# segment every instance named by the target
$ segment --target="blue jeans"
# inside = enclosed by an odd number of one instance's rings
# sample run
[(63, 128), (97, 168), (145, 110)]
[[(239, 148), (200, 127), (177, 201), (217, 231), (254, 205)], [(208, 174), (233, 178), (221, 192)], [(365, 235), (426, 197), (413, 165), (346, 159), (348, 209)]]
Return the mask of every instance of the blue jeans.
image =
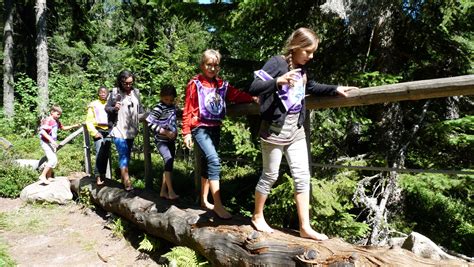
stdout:
[(119, 155), (119, 166), (121, 169), (126, 168), (128, 168), (130, 160), (132, 147), (133, 147), (133, 143), (134, 139), (130, 139), (114, 138), (114, 142)]
[(108, 131), (99, 130), (99, 131), (103, 137), (98, 139), (94, 138), (95, 151), (96, 155), (96, 161), (95, 165), (94, 174), (97, 176), (101, 175), (105, 175), (107, 167), (108, 160), (110, 156), (110, 151), (111, 141), (109, 136), (108, 138)]
[(192, 130), (192, 136), (196, 144), (202, 155), (201, 161), (197, 163), (201, 165), (202, 173), (199, 175), (206, 177), (206, 171), (208, 180), (219, 180), (221, 168), (220, 164), (220, 160), (216, 149), (219, 145), (220, 137), (220, 127), (198, 127)]

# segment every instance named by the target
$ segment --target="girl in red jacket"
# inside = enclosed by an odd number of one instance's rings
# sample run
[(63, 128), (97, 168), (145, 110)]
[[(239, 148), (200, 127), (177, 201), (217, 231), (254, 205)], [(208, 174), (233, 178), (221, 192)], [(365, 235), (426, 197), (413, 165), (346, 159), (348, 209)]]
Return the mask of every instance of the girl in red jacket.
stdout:
[[(220, 161), (217, 151), (219, 145), (220, 135), (220, 127), (226, 111), (226, 102), (241, 103), (254, 101), (252, 96), (235, 88), (228, 83), (217, 76), (220, 69), (219, 62), (220, 64), (221, 56), (217, 50), (209, 49), (202, 54), (200, 68), (202, 73), (195, 76), (188, 82), (186, 92), (182, 123), (182, 130), (184, 142), (187, 148), (192, 148), (193, 142), (197, 142), (198, 151), (202, 153), (201, 193), (200, 198), (202, 207), (213, 210), (221, 219), (230, 219), (232, 216), (223, 206), (220, 196), (220, 188), (219, 181), (221, 168)], [(207, 199), (209, 190), (210, 189), (214, 204), (210, 204)]]

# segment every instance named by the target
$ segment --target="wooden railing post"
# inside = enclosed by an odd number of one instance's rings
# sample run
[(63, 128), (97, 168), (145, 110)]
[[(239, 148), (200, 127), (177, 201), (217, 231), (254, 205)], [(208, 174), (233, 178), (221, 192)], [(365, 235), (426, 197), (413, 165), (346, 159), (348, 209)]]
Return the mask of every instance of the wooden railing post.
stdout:
[(200, 206), (201, 200), (200, 198), (201, 194), (201, 187), (202, 167), (202, 153), (200, 149), (196, 143), (194, 145), (194, 176), (195, 188), (196, 204)]
[(144, 156), (144, 162), (145, 174), (144, 172), (145, 178), (145, 188), (149, 190), (153, 190), (153, 181), (151, 173), (152, 168), (151, 157), (150, 133), (150, 132), (146, 121), (143, 121), (143, 134)]
[(82, 124), (83, 132), (84, 147), (85, 163), (85, 172), (89, 175), (91, 175), (91, 162), (90, 143), (90, 137), (89, 133), (85, 124)]
[(307, 151), (308, 155), (309, 171), (311, 176), (313, 176), (313, 171), (311, 167), (312, 166), (312, 162), (311, 143), (311, 112), (313, 111), (309, 110), (306, 110), (306, 115), (305, 120), (303, 124), (306, 138)]

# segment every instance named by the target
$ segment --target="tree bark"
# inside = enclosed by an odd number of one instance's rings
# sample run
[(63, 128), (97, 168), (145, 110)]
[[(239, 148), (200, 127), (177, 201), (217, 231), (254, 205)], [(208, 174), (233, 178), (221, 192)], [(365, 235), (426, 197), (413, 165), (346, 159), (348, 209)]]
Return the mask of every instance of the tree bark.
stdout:
[(13, 38), (13, 13), (14, 15), (13, 0), (4, 0), (5, 14), (4, 39), (4, 48), (3, 71), (3, 100), (4, 114), (6, 118), (12, 118), (14, 115), (14, 87), (13, 64), (13, 47), (14, 43)]
[(390, 265), (403, 266), (460, 264), (460, 261), (437, 261), (421, 258), (410, 252), (399, 247), (379, 247), (357, 246), (349, 244), (337, 238), (333, 238), (320, 242), (298, 237), (298, 233), (286, 229), (278, 229), (272, 234), (257, 232), (251, 226), (250, 219), (236, 215), (230, 220), (220, 220), (213, 212), (189, 205), (180, 201), (170, 201), (159, 198), (157, 192), (135, 190), (127, 193), (117, 181), (107, 180), (103, 187), (96, 187), (94, 179), (86, 177), (84, 173), (75, 173), (72, 178), (71, 188), (78, 195), (87, 191), (92, 201), (105, 210), (118, 214), (149, 234), (159, 238), (165, 239), (177, 245), (186, 246), (196, 251), (208, 259), (212, 266), (386, 266)]
[(36, 40), (37, 62), (37, 77), (38, 95), (39, 99), (38, 106), (40, 116), (45, 116), (48, 112), (49, 95), (48, 86), (48, 64), (49, 62), (47, 42), (47, 31), (46, 8), (46, 0), (36, 0), (35, 10), (36, 12), (36, 22), (37, 36)]

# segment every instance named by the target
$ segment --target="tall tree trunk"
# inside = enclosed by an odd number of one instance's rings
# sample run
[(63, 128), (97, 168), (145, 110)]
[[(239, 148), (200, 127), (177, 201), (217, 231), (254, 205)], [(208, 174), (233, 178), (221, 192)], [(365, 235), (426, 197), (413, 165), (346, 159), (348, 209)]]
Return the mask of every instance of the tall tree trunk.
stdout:
[[(367, 220), (372, 229), (367, 240), (366, 245), (386, 245), (388, 240), (390, 231), (387, 218), (390, 212), (387, 207), (391, 203), (396, 203), (399, 201), (400, 191), (398, 184), (399, 177), (397, 171), (390, 171), (388, 175), (384, 175), (380, 173), (371, 177), (366, 177), (359, 182), (354, 197), (355, 202), (364, 206), (368, 212)], [(381, 121), (386, 125), (384, 129), (385, 134), (383, 140), (389, 140), (390, 144), (387, 148), (387, 162), (391, 168), (397, 169), (404, 168), (407, 148), (415, 138), (423, 122), (431, 101), (427, 100), (423, 106), (417, 123), (414, 124), (411, 129), (405, 129), (404, 124), (404, 116), (407, 116), (400, 103), (392, 103)]]
[(458, 96), (454, 96), (452, 97), (448, 97), (446, 100), (447, 103), (446, 108), (446, 113), (445, 117), (448, 121), (449, 120), (459, 119), (460, 115), (459, 114), (460, 112), (459, 107), (460, 97)]
[(41, 116), (47, 114), (48, 110), (48, 104), (49, 100), (48, 93), (48, 64), (49, 60), (47, 48), (47, 37), (46, 4), (46, 0), (36, 0), (35, 10), (36, 12), (36, 20), (37, 36), (36, 40), (37, 60), (37, 77), (38, 95), (39, 99), (38, 106), (39, 112)]
[(13, 1), (11, 0), (4, 0), (5, 14), (4, 39), (4, 48), (3, 71), (4, 69), (3, 78), (3, 100), (4, 114), (6, 118), (12, 118), (14, 114), (14, 93), (13, 60), (13, 12), (14, 14)]

